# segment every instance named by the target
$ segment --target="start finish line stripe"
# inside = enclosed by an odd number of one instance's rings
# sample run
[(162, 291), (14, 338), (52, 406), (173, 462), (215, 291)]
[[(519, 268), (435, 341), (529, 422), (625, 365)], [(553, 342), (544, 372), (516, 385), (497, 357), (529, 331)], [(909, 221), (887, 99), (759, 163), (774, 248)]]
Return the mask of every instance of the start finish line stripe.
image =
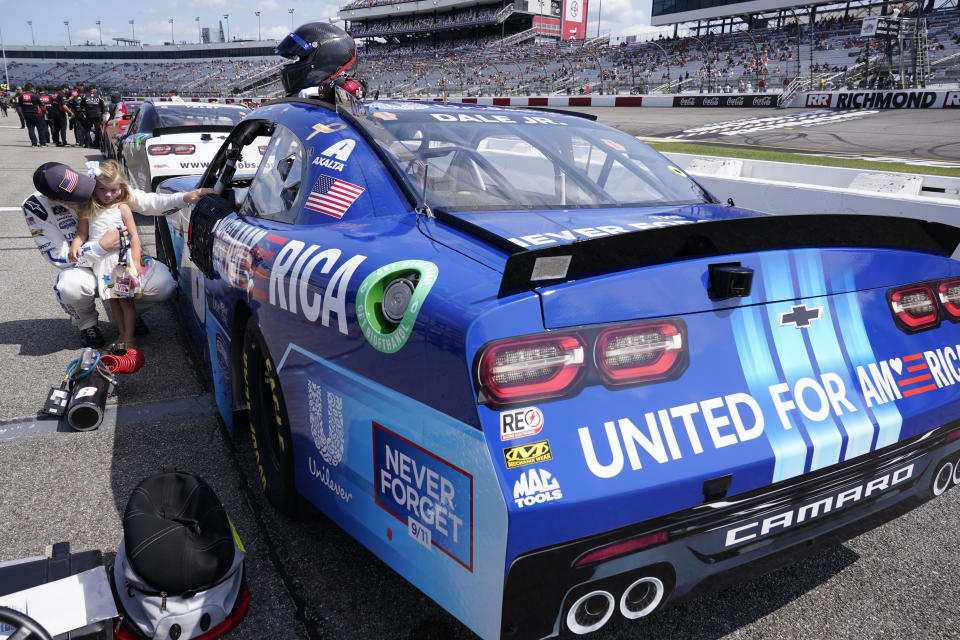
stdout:
[[(108, 406), (105, 411), (103, 421), (100, 427), (111, 426), (121, 427), (156, 420), (159, 415), (165, 420), (175, 421), (186, 418), (218, 415), (213, 394), (206, 394), (201, 396), (170, 401), (164, 401), (131, 406)], [(67, 424), (66, 420), (39, 416), (32, 420), (23, 421), (0, 425), (0, 442), (25, 436), (38, 435), (59, 432), (74, 433), (73, 429)]]

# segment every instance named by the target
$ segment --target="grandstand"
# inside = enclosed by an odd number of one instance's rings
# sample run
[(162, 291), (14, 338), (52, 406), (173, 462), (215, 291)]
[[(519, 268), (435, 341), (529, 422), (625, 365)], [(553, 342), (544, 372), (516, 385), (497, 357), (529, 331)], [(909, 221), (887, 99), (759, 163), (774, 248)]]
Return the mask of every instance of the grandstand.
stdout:
[[(887, 2), (822, 3), (805, 6), (786, 5), (786, 0), (654, 0), (654, 25), (674, 25), (674, 36), (638, 42), (636, 37), (626, 38), (617, 46), (611, 46), (608, 34), (588, 40), (583, 20), (570, 29), (567, 19), (570, 0), (537, 1), (387, 0), (353, 0), (338, 12), (352, 35), (363, 44), (362, 70), (372, 89), (382, 95), (422, 96), (453, 95), (529, 95), (534, 94), (732, 92), (762, 89), (779, 92), (793, 84), (793, 90), (812, 87), (834, 88), (955, 85), (960, 79), (960, 18), (956, 0), (935, 7), (934, 0), (902, 12), (905, 38), (888, 46), (882, 40), (859, 38), (863, 16), (889, 14)], [(551, 29), (544, 28), (546, 18), (552, 21)], [(581, 18), (587, 5), (581, 4)]]
[[(27, 82), (48, 87), (59, 86), (65, 83), (73, 87), (79, 82), (100, 87), (103, 92), (118, 91), (127, 95), (168, 95), (172, 89), (182, 94), (199, 97), (217, 97), (235, 95), (247, 79), (267, 72), (275, 76), (278, 63), (285, 62), (274, 54), (275, 41), (245, 41), (240, 42), (181, 45), (99, 46), (83, 45), (71, 47), (7, 46), (4, 53), (11, 86), (18, 86)], [(270, 96), (269, 91), (257, 95)]]
[[(353, 0), (339, 11), (360, 47), (357, 75), (366, 79), (373, 95), (404, 97), (615, 94), (786, 91), (808, 88), (875, 88), (901, 82), (907, 86), (956, 86), (960, 80), (960, 13), (954, 0), (947, 6), (924, 6), (903, 12), (905, 25), (918, 24), (917, 37), (908, 28), (903, 43), (860, 37), (862, 17), (887, 12), (884, 4), (828, 5), (795, 13), (779, 10), (722, 17), (743, 4), (720, 4), (721, 0), (667, 0), (686, 19), (693, 3), (715, 4), (716, 16), (678, 25), (675, 36), (648, 39), (625, 38), (612, 45), (608, 36), (586, 38), (586, 21), (567, 21), (570, 0)], [(174, 88), (184, 97), (274, 97), (281, 94), (278, 69), (285, 61), (274, 55), (275, 41), (152, 46), (6, 47), (6, 56), (11, 84), (33, 83), (49, 86), (82, 82), (129, 95), (168, 95)], [(751, 0), (751, 4), (777, 0)]]

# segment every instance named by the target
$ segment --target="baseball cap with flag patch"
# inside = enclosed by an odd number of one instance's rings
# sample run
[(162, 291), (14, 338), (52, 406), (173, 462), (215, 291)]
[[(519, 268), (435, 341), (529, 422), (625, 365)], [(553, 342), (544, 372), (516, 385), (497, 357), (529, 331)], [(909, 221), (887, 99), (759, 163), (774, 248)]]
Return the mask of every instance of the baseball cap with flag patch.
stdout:
[(36, 189), (45, 196), (52, 199), (74, 202), (83, 202), (89, 200), (93, 193), (96, 184), (94, 179), (86, 175), (78, 173), (62, 163), (48, 162), (37, 168), (33, 176), (33, 182)]

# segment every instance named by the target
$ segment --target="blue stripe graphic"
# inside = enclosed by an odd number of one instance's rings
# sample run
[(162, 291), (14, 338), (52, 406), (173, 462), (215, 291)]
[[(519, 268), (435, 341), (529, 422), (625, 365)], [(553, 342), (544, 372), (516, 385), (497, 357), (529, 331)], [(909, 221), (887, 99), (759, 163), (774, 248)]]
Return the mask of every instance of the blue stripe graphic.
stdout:
[[(864, 366), (877, 361), (868, 338), (857, 294), (837, 296), (835, 307), (839, 327), (843, 327), (842, 334), (851, 363), (851, 367)], [(899, 438), (903, 420), (900, 412), (895, 403), (890, 402), (874, 406), (870, 409), (878, 426), (876, 449), (895, 443)], [(856, 291), (853, 274), (849, 270), (832, 277), (836, 288), (846, 291)]]
[[(859, 387), (850, 376), (848, 366), (844, 359), (840, 338), (837, 334), (832, 315), (831, 298), (855, 298), (856, 294), (851, 293), (837, 296), (815, 298), (807, 301), (807, 307), (820, 306), (824, 307), (822, 319), (812, 323), (806, 331), (819, 369), (822, 373), (831, 373), (838, 376), (843, 385), (843, 397), (856, 409), (852, 412), (840, 402), (834, 403), (830, 413), (840, 413), (839, 419), (845, 432), (846, 447), (843, 456), (844, 460), (869, 452), (873, 441), (875, 428), (857, 391)], [(827, 291), (820, 251), (807, 251), (797, 256), (797, 269), (801, 291)], [(838, 448), (832, 463), (840, 462), (840, 452)], [(814, 466), (811, 470), (822, 467)]]
[[(731, 316), (734, 335), (743, 371), (750, 393), (759, 404), (766, 419), (764, 432), (775, 456), (773, 482), (800, 475), (804, 470), (807, 447), (802, 434), (797, 428), (784, 429), (776, 417), (777, 413), (770, 396), (769, 386), (781, 381), (771, 351), (761, 305), (742, 308)], [(754, 287), (761, 283), (755, 282)]]
[(818, 469), (836, 463), (839, 459), (842, 437), (838, 427), (830, 414), (822, 421), (811, 420), (800, 409), (800, 405), (804, 404), (811, 409), (819, 408), (819, 402), (809, 390), (797, 397), (794, 392), (797, 384), (803, 378), (819, 380), (805, 342), (805, 329), (778, 326), (780, 314), (791, 311), (795, 303), (793, 299), (803, 296), (803, 286), (799, 295), (795, 290), (789, 261), (785, 255), (775, 259), (771, 256), (763, 260), (763, 273), (768, 299), (787, 301), (782, 303), (775, 303), (766, 305), (767, 317), (772, 331), (773, 341), (789, 390), (779, 397), (793, 402), (796, 407), (785, 414), (795, 427), (802, 423), (811, 444), (811, 456), (808, 470)]

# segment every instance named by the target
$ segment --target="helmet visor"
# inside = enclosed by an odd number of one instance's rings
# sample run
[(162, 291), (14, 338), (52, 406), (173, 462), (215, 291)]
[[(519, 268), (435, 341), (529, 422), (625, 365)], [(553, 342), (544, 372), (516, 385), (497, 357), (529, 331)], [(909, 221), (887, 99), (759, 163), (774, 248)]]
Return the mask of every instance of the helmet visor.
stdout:
[(291, 32), (276, 46), (275, 53), (280, 56), (289, 59), (296, 59), (304, 56), (314, 49), (314, 45), (305, 41), (295, 33)]

